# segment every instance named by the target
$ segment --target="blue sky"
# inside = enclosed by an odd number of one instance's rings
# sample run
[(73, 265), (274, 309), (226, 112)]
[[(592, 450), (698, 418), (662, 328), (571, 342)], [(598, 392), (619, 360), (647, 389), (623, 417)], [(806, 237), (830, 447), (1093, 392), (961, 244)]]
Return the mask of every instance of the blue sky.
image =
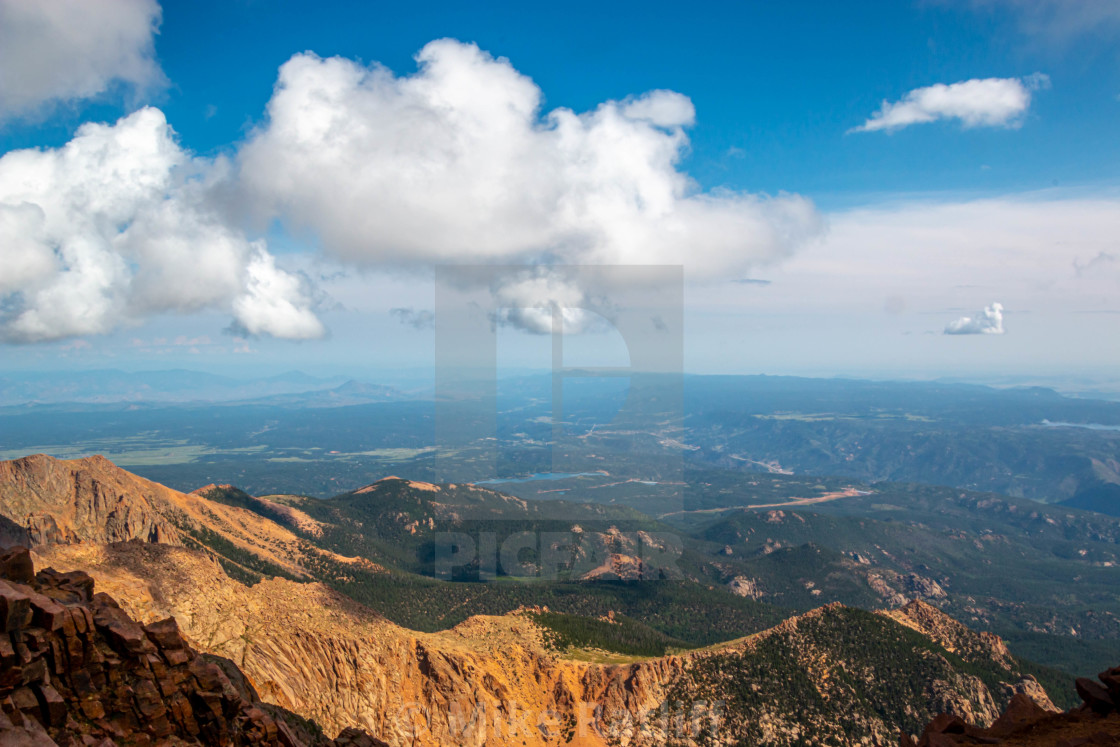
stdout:
[[(487, 2), (482, 9), (451, 2), (389, 8), (376, 2), (232, 2), (165, 2), (155, 50), (171, 86), (153, 97), (188, 148), (202, 155), (230, 150), (261, 119), (280, 65), (295, 53), (306, 50), (383, 64), (403, 75), (415, 69), (414, 55), (427, 42), (444, 36), (473, 42), (495, 55), (504, 56), (543, 89), (546, 108), (565, 106), (582, 112), (604, 101), (663, 87), (686, 94), (697, 107), (697, 125), (689, 132), (693, 150), (684, 167), (705, 186), (723, 185), (754, 191), (808, 193), (824, 207), (886, 192), (1024, 190), (1115, 181), (1120, 152), (1115, 126), (1120, 104), (1120, 69), (1115, 28), (1086, 29), (1076, 39), (1023, 32), (1023, 13), (1013, 4), (871, 2), (707, 3), (683, 13), (678, 3), (641, 2), (540, 4)], [(1040, 70), (1049, 75), (1055, 85), (1034, 101), (1025, 126), (1013, 132), (979, 128), (963, 136), (955, 123), (942, 123), (878, 138), (845, 136), (882, 103), (921, 86), (976, 78), (1025, 76)], [(78, 105), (70, 115), (4, 129), (2, 149), (62, 144), (85, 119), (112, 120), (128, 110), (119, 103)]]
[[(30, 280), (0, 284), (1, 354), (10, 368), (187, 366), (225, 371), (310, 366), (359, 372), (431, 362), (432, 331), (403, 324), (391, 308), (434, 309), (433, 264), (584, 262), (684, 264), (686, 280), (686, 367), (699, 371), (882, 375), (1115, 377), (1117, 324), (1120, 76), (1120, 5), (1112, 0), (999, 0), (763, 3), (517, 3), (392, 5), (360, 2), (119, 2), (89, 23), (86, 47), (53, 54), (49, 23), (67, 24), (66, 13), (50, 15), (45, 38), (30, 39), (32, 4), (0, 0), (0, 37), (24, 40), (0, 53), (0, 154), (41, 148), (39, 162), (0, 161), (0, 205), (38, 205), (47, 217), (43, 236), (24, 212), (5, 225), (0, 252)], [(413, 168), (443, 157), (439, 141), (460, 138), (471, 147), (496, 149), (477, 177), (456, 161), (435, 165), (449, 178), (417, 183), (434, 195), (401, 196), (401, 226), (365, 207), (385, 196), (386, 184), (355, 172)], [(444, 94), (415, 93), (421, 49), (466, 84), (474, 99), (447, 105), (492, 129), (508, 125), (527, 150), (510, 153), (454, 116), (411, 136), (392, 117), (440, 116)], [(61, 219), (121, 177), (64, 178), (67, 148), (88, 170), (107, 169), (154, 181), (150, 192), (122, 196), (96, 221), (74, 224)], [(347, 135), (328, 134), (313, 155), (299, 158), (296, 130), (323, 113), (305, 104), (335, 85), (359, 85), (328, 112)], [(496, 295), (499, 304), (580, 301), (582, 289), (515, 278)], [(584, 119), (574, 145), (538, 131), (558, 127), (547, 115), (560, 108), (588, 116), (614, 101), (622, 127)], [(507, 173), (520, 162), (567, 174), (591, 157), (606, 165), (590, 176), (545, 178)], [(499, 109), (541, 97), (535, 123), (503, 123)], [(25, 186), (35, 171), (54, 174), (51, 192), (86, 195), (69, 203)], [(503, 188), (531, 193), (532, 206), (565, 218), (524, 218), (525, 204), (503, 201)], [(380, 94), (353, 82), (377, 63), (393, 73)], [(304, 51), (314, 53), (288, 78), (286, 99), (274, 91), (281, 66)], [(176, 276), (213, 290), (179, 294)], [(338, 143), (350, 150), (333, 160), (315, 155)], [(176, 135), (137, 146), (167, 123)], [(491, 210), (496, 219), (498, 238), (476, 215)], [(104, 123), (105, 130), (80, 138), (83, 123)], [(621, 191), (634, 203), (599, 209)], [(443, 48), (425, 46), (444, 37), (464, 44)], [(62, 306), (79, 297), (85, 304), (68, 316)], [(662, 238), (681, 226), (681, 246)], [(97, 74), (79, 76), (65, 59)], [(502, 334), (530, 336), (511, 323)], [(267, 118), (269, 104), (291, 108)]]

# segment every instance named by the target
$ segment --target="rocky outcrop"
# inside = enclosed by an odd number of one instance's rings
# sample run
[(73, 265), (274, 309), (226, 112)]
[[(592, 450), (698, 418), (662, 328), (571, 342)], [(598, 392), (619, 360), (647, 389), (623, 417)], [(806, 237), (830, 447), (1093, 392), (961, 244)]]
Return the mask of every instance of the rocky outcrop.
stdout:
[(1097, 681), (1087, 678), (1077, 678), (1076, 689), (1083, 702), (1081, 706), (1064, 713), (1058, 713), (1041, 707), (1024, 692), (1017, 693), (1000, 717), (987, 728), (978, 727), (958, 716), (942, 714), (929, 723), (917, 740), (906, 734), (901, 734), (899, 747), (956, 747), (997, 744), (1007, 747), (1068, 747), (1120, 745), (1120, 666), (1100, 673)]
[(164, 499), (160, 493), (169, 489), (141, 480), (120, 469), (102, 457), (68, 461), (57, 460), (44, 455), (35, 455), (12, 461), (0, 462), (0, 514), (25, 530), (32, 545), (80, 542), (113, 542), (137, 539), (145, 541), (179, 544), (179, 533), (153, 503)]
[(0, 556), (0, 744), (50, 747), (60, 745), (258, 745), (272, 747), (381, 746), (385, 744), (352, 729), (333, 742), (317, 737), (296, 719), (290, 725), (281, 712), (255, 701), (235, 685), (219, 665), (202, 656), (186, 643), (173, 617), (141, 625), (120, 608), (111, 596), (94, 592), (94, 580), (82, 572), (59, 573), (48, 569), (35, 573), (28, 551), (17, 547)]
[[(946, 598), (947, 594), (938, 582), (915, 573), (901, 574), (888, 569), (879, 569), (866, 575), (869, 586), (892, 607), (904, 606), (910, 599), (937, 600)], [(860, 562), (867, 559), (856, 554), (856, 561)]]
[(758, 585), (757, 581), (746, 576), (738, 575), (733, 578), (728, 584), (728, 589), (733, 593), (739, 596), (757, 600), (761, 599), (765, 594)]
[(1048, 694), (1033, 675), (1025, 675), (1017, 683), (1008, 686), (1008, 691), (1012, 699), (1016, 696), (1021, 695), (1027, 698), (1044, 710), (1050, 712), (1057, 712), (1061, 710), (1053, 703)]
[(572, 533), (579, 536), (580, 542), (571, 549), (571, 565), (574, 577), (581, 581), (635, 580), (656, 580), (660, 578), (678, 578), (682, 575), (672, 564), (662, 565), (654, 563), (647, 566), (643, 558), (649, 556), (654, 558), (673, 557), (679, 553), (679, 548), (675, 548), (663, 537), (655, 536), (643, 531), (623, 532), (613, 525), (602, 532), (586, 531), (577, 526)]
[(900, 609), (882, 613), (886, 616), (921, 633), (945, 648), (949, 652), (955, 653), (968, 660), (979, 660), (990, 661), (1000, 669), (1011, 673), (1015, 661), (1003, 640), (993, 633), (974, 631), (940, 610), (925, 602), (914, 599)]
[(919, 575), (915, 573), (909, 573), (902, 576), (900, 580), (904, 591), (912, 597), (924, 599), (944, 599), (947, 595), (943, 588), (934, 580)]

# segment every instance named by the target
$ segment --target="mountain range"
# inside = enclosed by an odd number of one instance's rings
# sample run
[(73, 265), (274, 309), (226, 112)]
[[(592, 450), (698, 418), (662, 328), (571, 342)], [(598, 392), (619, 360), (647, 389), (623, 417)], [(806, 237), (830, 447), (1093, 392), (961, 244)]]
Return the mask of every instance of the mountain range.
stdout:
[[(148, 625), (174, 617), (185, 641), (200, 652), (231, 661), (262, 701), (319, 724), (329, 737), (358, 727), (391, 744), (618, 744), (707, 743), (717, 731), (722, 742), (772, 745), (815, 743), (884, 744), (903, 733), (918, 735), (936, 715), (948, 711), (980, 727), (992, 726), (1018, 693), (1048, 712), (1077, 701), (1062, 673), (1020, 659), (997, 635), (973, 632), (927, 601), (909, 601), (875, 612), (810, 595), (821, 604), (803, 612), (758, 601), (712, 583), (721, 563), (685, 542), (673, 573), (643, 579), (646, 557), (628, 542), (658, 535), (666, 526), (629, 508), (555, 503), (535, 504), (479, 486), (435, 484), (389, 478), (326, 501), (297, 496), (255, 497), (228, 486), (210, 486), (188, 495), (137, 477), (98, 457), (66, 462), (38, 455), (0, 465), (0, 507), (10, 531), (32, 546), (35, 565), (67, 573), (88, 573), (129, 618)], [(563, 549), (565, 577), (523, 577), (499, 556), (493, 579), (480, 580), (483, 563), (465, 563), (449, 580), (423, 570), (433, 533), (488, 529), (505, 539), (527, 533), (549, 537), (549, 528), (578, 524), (588, 543)], [(539, 566), (540, 556), (531, 552), (513, 555), (518, 565)], [(408, 629), (399, 620), (420, 620), (428, 630)]]
[(130, 372), (108, 369), (73, 371), (39, 372), (24, 374), (10, 372), (0, 378), (0, 407), (70, 404), (173, 404), (246, 402), (256, 404), (304, 404), (310, 406), (332, 406), (393, 400), (405, 396), (394, 387), (364, 383), (341, 377), (315, 377), (296, 371), (265, 377), (244, 379), (190, 370), (173, 370)]

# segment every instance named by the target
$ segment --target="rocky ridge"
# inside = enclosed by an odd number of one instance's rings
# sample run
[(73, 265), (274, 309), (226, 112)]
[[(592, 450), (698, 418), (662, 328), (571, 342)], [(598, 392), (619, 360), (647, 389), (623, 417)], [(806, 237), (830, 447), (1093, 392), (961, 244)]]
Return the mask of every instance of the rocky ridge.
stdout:
[[(991, 724), (1015, 692), (1040, 696), (1039, 708), (1052, 707), (1044, 691), (1032, 677), (1022, 675), (1012, 659), (1002, 659), (1003, 643), (967, 630), (928, 604), (915, 600), (901, 610), (871, 613), (834, 603), (788, 620), (767, 631), (693, 655), (681, 678), (669, 687), (669, 700), (692, 698), (723, 703), (723, 734), (752, 745), (840, 744), (877, 746), (894, 740), (900, 726), (916, 729), (939, 713), (948, 712), (970, 723)], [(921, 629), (952, 631), (961, 653), (956, 655)]]
[[(202, 490), (187, 495), (127, 472), (101, 456), (62, 461), (42, 454), (11, 461), (0, 461), (0, 518), (17, 527), (30, 547), (84, 543), (108, 543), (135, 540), (157, 544), (183, 545), (204, 550), (226, 565), (259, 574), (261, 568), (273, 574), (308, 580), (314, 575), (305, 568), (308, 558), (325, 559), (346, 565), (360, 562), (369, 570), (379, 570), (377, 566), (361, 559), (345, 557), (317, 547), (279, 523), (246, 509), (208, 500)], [(302, 516), (277, 505), (277, 512), (297, 524)], [(220, 541), (223, 551), (214, 550), (214, 537)], [(242, 567), (247, 561), (256, 567), (250, 569)]]

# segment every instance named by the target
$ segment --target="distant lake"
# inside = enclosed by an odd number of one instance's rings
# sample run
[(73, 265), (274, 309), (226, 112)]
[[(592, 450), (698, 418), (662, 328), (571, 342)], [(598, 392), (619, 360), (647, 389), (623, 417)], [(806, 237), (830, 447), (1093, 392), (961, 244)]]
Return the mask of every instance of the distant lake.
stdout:
[(545, 480), (559, 480), (585, 476), (596, 476), (600, 477), (607, 476), (600, 472), (583, 472), (579, 473), (540, 473), (521, 478), (498, 478), (473, 482), (476, 485), (488, 485), (514, 483), (521, 483)]
[(1078, 428), (1101, 431), (1120, 431), (1120, 425), (1110, 425), (1090, 423), (1082, 423), (1054, 422), (1044, 419), (1041, 424), (1048, 427), (1065, 427)]

